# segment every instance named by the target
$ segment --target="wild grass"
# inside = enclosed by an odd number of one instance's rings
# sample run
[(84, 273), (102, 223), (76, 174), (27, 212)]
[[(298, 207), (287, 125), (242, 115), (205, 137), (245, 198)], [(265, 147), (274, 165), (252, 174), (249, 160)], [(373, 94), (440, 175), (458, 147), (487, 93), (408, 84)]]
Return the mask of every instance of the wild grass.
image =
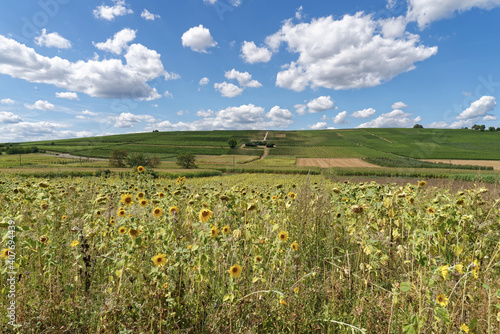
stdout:
[[(4, 311), (10, 302), (6, 278), (0, 282), (0, 324), (4, 333), (300, 333), (458, 333), (464, 324), (474, 333), (499, 333), (500, 316), (495, 305), (500, 303), (500, 239), (498, 194), (494, 189), (476, 188), (454, 193), (446, 189), (429, 188), (425, 182), (401, 185), (370, 183), (336, 183), (321, 176), (243, 175), (169, 180), (134, 171), (126, 176), (44, 179), (9, 175), (0, 177), (1, 227), (6, 228), (10, 219), (15, 222), (16, 300), (16, 328), (9, 325)], [(7, 259), (2, 259), (0, 270), (2, 279), (7, 277)], [(3, 229), (2, 249), (7, 248), (7, 229)]]

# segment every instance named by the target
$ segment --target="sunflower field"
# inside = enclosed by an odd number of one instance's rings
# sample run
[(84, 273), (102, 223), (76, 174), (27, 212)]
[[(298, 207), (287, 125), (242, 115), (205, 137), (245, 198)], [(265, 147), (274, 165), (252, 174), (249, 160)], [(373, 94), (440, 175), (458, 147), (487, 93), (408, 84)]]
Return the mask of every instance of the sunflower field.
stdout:
[(479, 186), (457, 192), (427, 185), (425, 181), (416, 181), (407, 185), (339, 182), (317, 175), (261, 175), (249, 174), (172, 180), (152, 177), (147, 170), (138, 169), (127, 177), (111, 175), (76, 178), (48, 179), (0, 175), (0, 330), (5, 333), (500, 333), (500, 211), (498, 189)]

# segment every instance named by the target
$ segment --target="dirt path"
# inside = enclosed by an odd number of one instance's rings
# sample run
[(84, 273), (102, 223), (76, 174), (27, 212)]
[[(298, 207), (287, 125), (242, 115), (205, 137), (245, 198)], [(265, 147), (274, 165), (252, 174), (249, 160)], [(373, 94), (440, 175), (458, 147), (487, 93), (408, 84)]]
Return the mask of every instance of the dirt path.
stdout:
[(442, 159), (424, 159), (424, 161), (434, 162), (449, 163), (456, 165), (466, 165), (485, 166), (489, 166), (494, 168), (494, 170), (500, 170), (500, 161), (490, 160), (472, 160)]
[(81, 156), (72, 155), (67, 153), (62, 153), (49, 151), (45, 151), (47, 152), (42, 154), (49, 156), (50, 156), (67, 159), (72, 159), (96, 161), (108, 161), (108, 159), (98, 158), (92, 158)]
[(268, 134), (268, 133), (267, 131), (263, 140), (264, 141), (266, 141)]
[(324, 168), (335, 167), (366, 167), (381, 168), (380, 166), (374, 165), (367, 162), (361, 159), (351, 158), (329, 158), (331, 159), (325, 158), (297, 158), (297, 166), (305, 166), (312, 167), (312, 166)]
[(362, 130), (365, 132), (378, 138), (386, 141), (390, 143), (391, 143), (393, 142), (383, 137), (377, 135), (373, 133), (369, 132), (365, 130)]

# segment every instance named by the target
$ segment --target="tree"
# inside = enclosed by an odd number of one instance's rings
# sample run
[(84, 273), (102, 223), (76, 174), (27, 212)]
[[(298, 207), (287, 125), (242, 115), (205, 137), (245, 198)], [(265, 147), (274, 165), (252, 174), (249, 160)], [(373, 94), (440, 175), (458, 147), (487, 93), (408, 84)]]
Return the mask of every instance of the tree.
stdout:
[(412, 127), (415, 128), (422, 128), (424, 127), (420, 124), (416, 124)]
[(110, 152), (110, 156), (109, 163), (110, 167), (126, 167), (126, 162), (128, 154), (129, 153), (125, 150), (119, 149), (114, 149)]
[(140, 152), (134, 152), (127, 157), (127, 163), (130, 167), (134, 167), (134, 168), (139, 166), (148, 167), (155, 167), (159, 165), (161, 161), (160, 161), (159, 157), (155, 156), (150, 156), (144, 153)]
[(492, 126), (491, 126), (487, 129), (490, 129), (488, 130), (492, 132), (496, 131), (496, 128)]
[(237, 141), (234, 139), (230, 139), (228, 142), (228, 144), (230, 147), (231, 148), (235, 148), (237, 145)]
[(479, 128), (480, 131), (483, 132), (485, 131), (485, 125), (481, 125)]
[(195, 163), (195, 159), (196, 159), (194, 155), (190, 153), (185, 153), (178, 156), (177, 157), (177, 164), (182, 167), (186, 169), (190, 169), (197, 168), (196, 164)]

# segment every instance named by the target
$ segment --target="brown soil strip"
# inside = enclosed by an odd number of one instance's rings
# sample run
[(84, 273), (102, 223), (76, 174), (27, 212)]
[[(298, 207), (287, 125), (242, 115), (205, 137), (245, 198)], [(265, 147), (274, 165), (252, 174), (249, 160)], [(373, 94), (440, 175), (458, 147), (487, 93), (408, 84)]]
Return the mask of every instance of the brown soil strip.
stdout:
[(303, 166), (312, 167), (312, 166), (324, 168), (333, 167), (368, 167), (381, 168), (381, 167), (367, 162), (361, 159), (353, 158), (329, 158), (331, 159), (325, 158), (297, 158), (297, 166)]
[(490, 160), (458, 160), (454, 159), (450, 160), (444, 159), (424, 159), (424, 161), (434, 162), (439, 163), (439, 162), (444, 163), (450, 163), (456, 165), (469, 165), (482, 166), (493, 167), (495, 171), (496, 170), (500, 170), (500, 161)]

